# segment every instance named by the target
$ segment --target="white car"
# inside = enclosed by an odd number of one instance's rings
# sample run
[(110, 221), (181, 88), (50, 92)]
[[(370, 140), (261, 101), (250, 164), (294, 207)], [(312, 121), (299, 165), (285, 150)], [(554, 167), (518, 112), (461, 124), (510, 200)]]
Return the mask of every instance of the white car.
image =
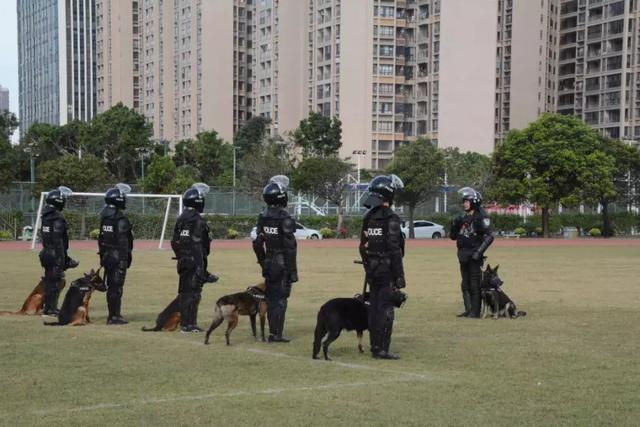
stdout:
[[(296, 230), (294, 234), (296, 239), (300, 240), (307, 239), (322, 239), (322, 235), (318, 230), (307, 228), (300, 224), (296, 222)], [(250, 237), (252, 241), (256, 239), (257, 236), (256, 227), (253, 227), (250, 234)]]
[[(416, 239), (439, 239), (445, 236), (445, 231), (443, 226), (429, 221), (423, 220), (414, 220), (414, 231)], [(405, 239), (409, 237), (409, 225), (408, 221), (403, 221), (401, 228), (401, 230)]]

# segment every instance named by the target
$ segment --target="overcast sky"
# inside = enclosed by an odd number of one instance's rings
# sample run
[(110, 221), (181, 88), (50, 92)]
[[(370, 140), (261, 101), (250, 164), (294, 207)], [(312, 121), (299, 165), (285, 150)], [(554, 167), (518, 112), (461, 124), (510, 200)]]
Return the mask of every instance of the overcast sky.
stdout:
[[(16, 0), (0, 0), (2, 6), (0, 12), (0, 85), (9, 88), (10, 92), (10, 110), (18, 114), (18, 65), (17, 42), (17, 31)], [(17, 131), (14, 137), (14, 141), (18, 133)]]

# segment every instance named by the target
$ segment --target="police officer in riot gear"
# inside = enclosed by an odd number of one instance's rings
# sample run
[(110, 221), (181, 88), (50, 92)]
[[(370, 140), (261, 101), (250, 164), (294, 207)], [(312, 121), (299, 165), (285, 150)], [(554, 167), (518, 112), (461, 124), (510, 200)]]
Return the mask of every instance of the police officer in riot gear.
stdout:
[(296, 224), (287, 211), (288, 198), (287, 194), (289, 179), (285, 176), (279, 175), (271, 178), (269, 183), (263, 188), (263, 198), (267, 206), (258, 217), (256, 233), (257, 237), (253, 243), (253, 250), (262, 269), (262, 274), (266, 282), (267, 313), (269, 328), (269, 342), (287, 342), (291, 340), (283, 335), (288, 296), (290, 296), (292, 284), (298, 281), (297, 266), (297, 244), (294, 236)]
[(450, 238), (456, 241), (462, 279), (461, 287), (464, 305), (464, 311), (457, 317), (464, 317), (479, 318), (481, 309), (481, 298), (480, 289), (482, 274), (483, 257), (485, 252), (494, 240), (489, 218), (481, 207), (482, 195), (471, 187), (464, 187), (458, 191), (462, 198), (465, 214), (456, 217), (452, 222)]
[(40, 262), (45, 271), (44, 278), (45, 290), (43, 314), (56, 316), (59, 312), (57, 305), (60, 291), (64, 286), (64, 270), (78, 266), (78, 262), (68, 256), (69, 243), (67, 222), (61, 213), (65, 206), (66, 200), (73, 192), (68, 188), (61, 186), (48, 192), (45, 198), (45, 205), (42, 211), (41, 220), (41, 235), (43, 248), (39, 254)]
[(202, 287), (204, 283), (213, 283), (219, 279), (208, 271), (208, 259), (211, 244), (209, 227), (200, 214), (204, 211), (205, 197), (209, 190), (209, 185), (201, 183), (197, 183), (185, 191), (182, 197), (184, 210), (177, 220), (171, 244), (177, 260), (177, 269), (179, 276), (179, 289), (181, 332), (204, 332), (197, 325), (198, 306), (201, 299)]
[(396, 360), (400, 357), (389, 351), (394, 317), (394, 308), (397, 304), (398, 289), (405, 288), (405, 279), (403, 266), (404, 246), (404, 238), (401, 231), (401, 222), (399, 217), (391, 208), (395, 194), (403, 189), (404, 185), (399, 177), (393, 175), (389, 176), (376, 176), (369, 185), (369, 195), (364, 204), (369, 209), (364, 216), (359, 249), (361, 255), (370, 289), (369, 323), (371, 350), (373, 358)]
[(108, 309), (107, 324), (112, 325), (127, 324), (128, 322), (121, 314), (121, 304), (124, 284), (127, 270), (130, 266), (132, 261), (133, 238), (132, 227), (127, 217), (123, 212), (126, 208), (126, 195), (132, 190), (129, 185), (120, 183), (106, 192), (105, 197), (105, 206), (101, 213), (100, 232), (98, 240), (100, 260), (100, 265), (105, 269), (105, 282), (107, 286), (106, 294)]

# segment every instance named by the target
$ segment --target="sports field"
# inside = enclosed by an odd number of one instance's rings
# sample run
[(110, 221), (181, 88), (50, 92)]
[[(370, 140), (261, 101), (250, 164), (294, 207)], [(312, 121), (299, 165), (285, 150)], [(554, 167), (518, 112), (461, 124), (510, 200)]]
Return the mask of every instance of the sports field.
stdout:
[[(477, 320), (457, 319), (454, 315), (460, 311), (459, 274), (452, 241), (408, 245), (405, 261), (409, 300), (397, 313), (391, 349), (403, 356), (400, 361), (381, 361), (357, 352), (355, 332), (345, 333), (330, 347), (333, 363), (310, 359), (316, 310), (329, 298), (350, 296), (362, 290), (362, 268), (351, 262), (357, 254), (356, 242), (303, 242), (298, 255), (300, 282), (294, 285), (287, 316), (286, 333), (295, 340), (288, 344), (254, 343), (246, 317), (231, 336), (232, 347), (224, 346), (223, 326), (214, 332), (213, 345), (203, 346), (204, 334), (142, 333), (139, 328), (152, 325), (158, 312), (175, 296), (177, 279), (170, 251), (137, 250), (125, 287), (123, 314), (132, 321), (126, 326), (106, 326), (105, 295), (95, 292), (91, 307), (93, 324), (83, 327), (43, 327), (41, 317), (0, 317), (0, 371), (2, 375), (0, 425), (266, 425), (617, 425), (639, 425), (640, 414), (640, 245), (634, 241), (584, 241), (571, 245), (522, 240), (497, 242), (488, 252), (490, 265), (499, 263), (505, 291), (529, 314), (523, 319)], [(240, 290), (259, 280), (259, 270), (247, 241), (215, 249), (209, 263), (222, 280), (214, 285), (205, 285), (199, 318), (200, 327), (208, 327), (216, 298)], [(41, 274), (36, 251), (3, 249), (0, 243), (0, 310), (17, 310)], [(67, 272), (70, 281), (97, 261), (96, 249), (71, 250), (81, 268)]]

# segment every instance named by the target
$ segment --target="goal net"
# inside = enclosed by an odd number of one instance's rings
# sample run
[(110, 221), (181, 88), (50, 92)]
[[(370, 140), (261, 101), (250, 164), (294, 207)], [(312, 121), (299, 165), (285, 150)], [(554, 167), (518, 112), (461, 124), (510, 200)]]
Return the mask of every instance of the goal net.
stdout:
[[(157, 241), (159, 249), (162, 249), (166, 238), (171, 238), (167, 230), (172, 230), (176, 219), (182, 211), (182, 199), (180, 195), (131, 193), (127, 195), (127, 203), (125, 212), (132, 224), (135, 239)], [(69, 240), (76, 240), (97, 239), (97, 234), (100, 222), (100, 213), (105, 205), (104, 199), (105, 193), (79, 192), (74, 192), (67, 199), (63, 213), (69, 225)], [(45, 202), (46, 192), (41, 192), (31, 247), (35, 249), (39, 234), (42, 212)]]

